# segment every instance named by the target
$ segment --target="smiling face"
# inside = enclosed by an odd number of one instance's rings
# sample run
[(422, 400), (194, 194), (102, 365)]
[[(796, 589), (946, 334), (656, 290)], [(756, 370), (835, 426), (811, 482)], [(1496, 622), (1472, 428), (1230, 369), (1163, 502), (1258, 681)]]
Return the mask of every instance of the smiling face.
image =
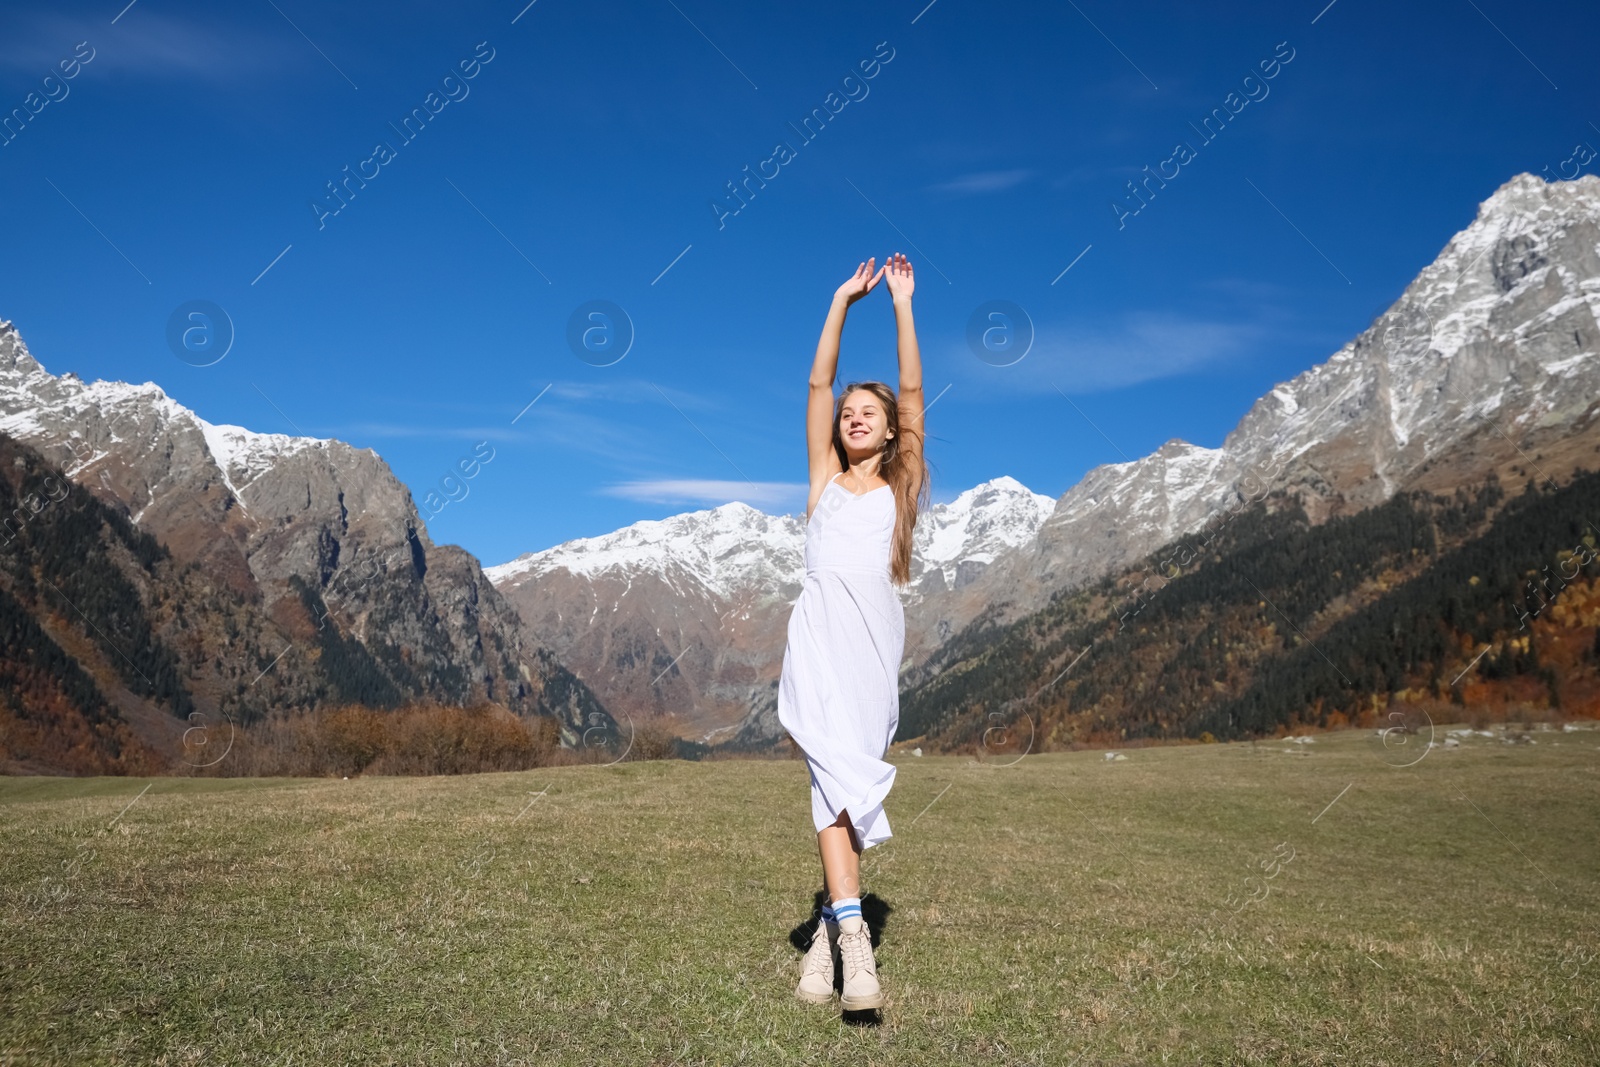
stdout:
[(887, 439), (893, 436), (888, 424), (888, 415), (881, 400), (873, 391), (859, 388), (844, 397), (840, 412), (838, 432), (848, 454), (855, 458), (880, 451)]

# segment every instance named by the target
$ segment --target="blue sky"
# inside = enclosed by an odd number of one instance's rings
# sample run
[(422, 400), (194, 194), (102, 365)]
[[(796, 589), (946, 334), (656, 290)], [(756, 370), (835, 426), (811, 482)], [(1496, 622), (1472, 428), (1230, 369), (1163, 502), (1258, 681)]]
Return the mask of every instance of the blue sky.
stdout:
[[(1578, 144), (1600, 146), (1593, 46), (1600, 36), (1596, 5), (1468, 0), (1199, 4), (1106, 2), (762, 5), (703, 0), (314, 4), (301, 0), (71, 2), (0, 13), (0, 107), (25, 109), (0, 144), (0, 307), (52, 373), (155, 383), (211, 421), (342, 439), (380, 453), (420, 500), (446, 501), (428, 523), (434, 540), (461, 544), (488, 564), (637, 521), (740, 499), (773, 513), (800, 513), (805, 504), (804, 384), (831, 292), (867, 257), (905, 251), (914, 263), (936, 500), (1002, 474), (1057, 496), (1097, 464), (1141, 456), (1173, 437), (1215, 447), (1260, 394), (1328, 356), (1388, 306), (1498, 186), (1520, 171), (1556, 173)], [(896, 377), (892, 307), (881, 284), (847, 321), (840, 379)], [(1023, 309), (1035, 330), (1027, 356), (978, 358), (966, 340), (973, 313), (994, 300)], [(168, 343), (169, 319), (192, 300), (221, 307), (234, 331), (226, 356), (180, 358)], [(631, 347), (617, 359), (621, 327), (581, 359), (567, 341), (574, 312), (603, 300), (632, 323)], [(1173, 176), (1135, 215), (1124, 185), (1149, 167)], [(769, 176), (734, 214), (726, 187), (748, 169)], [(494, 454), (465, 484), (446, 480), (481, 440)], [(1229, 117), (1207, 141), (1195, 127), (1217, 107)], [(364, 174), (335, 201), (326, 183)], [(794, 128), (819, 107), (807, 140)]]

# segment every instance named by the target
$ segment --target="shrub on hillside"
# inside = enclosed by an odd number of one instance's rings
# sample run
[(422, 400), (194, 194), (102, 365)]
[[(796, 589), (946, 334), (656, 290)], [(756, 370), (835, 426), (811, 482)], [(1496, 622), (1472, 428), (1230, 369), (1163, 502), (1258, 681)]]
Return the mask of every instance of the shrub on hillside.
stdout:
[(560, 747), (559, 726), (551, 717), (523, 718), (498, 705), (484, 704), (470, 708), (424, 703), (384, 712), (358, 705), (340, 705), (315, 712), (268, 719), (246, 728), (234, 725), (226, 757), (194, 773), (236, 776), (352, 776), (360, 774), (427, 775), (519, 770), (576, 760)]
[(407, 708), (391, 716), (388, 747), (367, 769), (368, 774), (425, 775), (519, 770), (548, 764), (559, 742), (559, 728), (552, 718), (523, 720), (502, 707), (483, 705), (469, 709), (454, 707)]

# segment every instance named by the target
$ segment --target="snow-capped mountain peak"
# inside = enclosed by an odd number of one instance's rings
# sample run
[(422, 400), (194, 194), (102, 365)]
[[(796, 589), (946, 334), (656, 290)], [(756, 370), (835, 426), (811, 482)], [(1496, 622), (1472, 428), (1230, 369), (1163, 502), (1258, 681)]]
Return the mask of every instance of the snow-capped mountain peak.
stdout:
[(486, 576), (499, 587), (511, 581), (518, 584), (558, 571), (591, 578), (602, 574), (648, 573), (685, 575), (695, 580), (707, 594), (726, 597), (749, 580), (760, 582), (785, 576), (797, 565), (803, 567), (794, 539), (803, 532), (797, 518), (771, 516), (736, 500), (714, 508), (684, 513), (657, 520), (644, 520), (607, 534), (574, 540), (485, 569)]
[(1034, 492), (1009, 475), (1003, 475), (964, 491), (948, 504), (936, 504), (919, 517), (914, 541), (913, 570), (921, 593), (932, 572), (939, 574), (945, 587), (955, 589), (965, 584), (1001, 554), (1030, 542), (1057, 505), (1054, 498)]
[[(186, 436), (197, 432), (225, 487), (248, 516), (251, 510), (247, 492), (254, 482), (279, 468), (285, 459), (310, 450), (328, 450), (332, 445), (379, 459), (372, 449), (357, 449), (329, 439), (257, 432), (236, 425), (211, 423), (171, 397), (156, 382), (133, 383), (104, 380), (85, 381), (72, 371), (53, 376), (28, 350), (10, 321), (0, 322), (0, 430), (44, 448), (73, 476), (118, 453), (123, 462), (175, 434)], [(136, 520), (156, 498), (157, 484), (142, 485), (145, 498), (135, 516)]]
[[(704, 593), (731, 600), (753, 584), (773, 588), (796, 585), (804, 576), (804, 523), (801, 515), (769, 515), (738, 501), (716, 507), (638, 522), (608, 534), (574, 540), (484, 570), (497, 586), (523, 583), (557, 571), (589, 578), (605, 574), (672, 574), (692, 578)], [(949, 586), (959, 584), (961, 574), (972, 575), (1005, 550), (1029, 542), (1055, 506), (1054, 498), (1032, 492), (1011, 476), (1002, 476), (966, 490), (949, 503), (935, 504), (919, 515), (913, 547), (913, 571), (919, 582), (937, 572)]]
[[(1521, 173), (1499, 187), (1381, 316), (1323, 361), (1261, 396), (1216, 450), (1172, 441), (1139, 460), (1096, 468), (1066, 494), (1028, 552), (1009, 555), (985, 575), (972, 604), (1010, 606), (991, 615), (999, 621), (1038, 608), (1051, 596), (1127, 566), (1175, 539), (1201, 530), (1240, 502), (1279, 488), (1291, 490), (1314, 520), (1379, 504), (1422, 479), (1481, 478), (1484, 453), (1511, 451), (1510, 439), (1533, 433), (1559, 436), (1589, 425), (1600, 407), (1600, 177), (1550, 183)], [(973, 608), (955, 614), (953, 627), (969, 620)]]

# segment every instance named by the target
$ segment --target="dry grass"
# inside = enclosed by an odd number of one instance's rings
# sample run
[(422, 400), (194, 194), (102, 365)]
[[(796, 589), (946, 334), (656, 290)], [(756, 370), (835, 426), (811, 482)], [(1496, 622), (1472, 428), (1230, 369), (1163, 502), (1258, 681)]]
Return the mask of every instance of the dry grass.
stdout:
[(889, 1005), (873, 1026), (791, 998), (818, 878), (802, 762), (647, 762), (441, 778), (269, 779), (8, 779), (0, 782), (4, 909), (0, 970), (0, 1064), (900, 1064), (1590, 1064), (1600, 1060), (1594, 1000), (1600, 885), (1600, 731), (1535, 733), (1536, 745), (1475, 737), (1409, 767), (1364, 731), (1319, 736), (1314, 744), (1266, 743), (1140, 749), (1119, 763), (1092, 752), (1030, 756), (1007, 768), (956, 757), (904, 758), (889, 808), (898, 836), (863, 857)]

